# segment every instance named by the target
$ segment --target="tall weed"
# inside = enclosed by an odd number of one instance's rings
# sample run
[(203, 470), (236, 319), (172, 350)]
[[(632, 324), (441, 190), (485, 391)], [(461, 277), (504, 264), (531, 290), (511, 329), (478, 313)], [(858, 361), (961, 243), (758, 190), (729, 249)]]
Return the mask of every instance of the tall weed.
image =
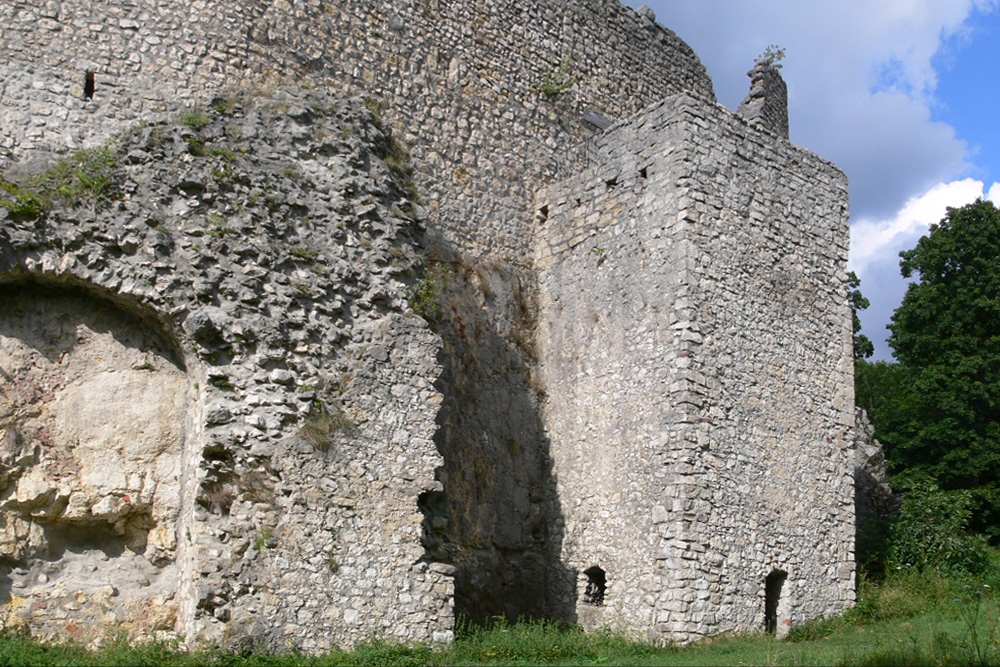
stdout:
[(908, 618), (935, 610), (950, 601), (957, 592), (955, 580), (935, 570), (921, 570), (900, 567), (892, 570), (881, 580), (870, 579), (863, 574), (859, 577), (858, 604), (844, 615), (846, 621), (858, 624), (869, 624), (894, 618)]

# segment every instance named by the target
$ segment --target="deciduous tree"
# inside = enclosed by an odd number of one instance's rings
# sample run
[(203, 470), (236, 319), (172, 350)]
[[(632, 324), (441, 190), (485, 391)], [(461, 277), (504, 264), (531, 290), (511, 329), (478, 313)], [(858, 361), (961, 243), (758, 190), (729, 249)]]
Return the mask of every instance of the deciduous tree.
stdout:
[(906, 369), (902, 414), (888, 457), (895, 466), (924, 471), (936, 479), (943, 489), (971, 489), (975, 510), (973, 526), (990, 534), (995, 539), (1000, 536), (1000, 318), (1000, 212), (991, 202), (980, 200), (964, 207), (948, 209), (946, 217), (921, 238), (914, 249), (901, 253), (901, 275), (915, 278), (891, 320), (889, 342), (897, 359)]

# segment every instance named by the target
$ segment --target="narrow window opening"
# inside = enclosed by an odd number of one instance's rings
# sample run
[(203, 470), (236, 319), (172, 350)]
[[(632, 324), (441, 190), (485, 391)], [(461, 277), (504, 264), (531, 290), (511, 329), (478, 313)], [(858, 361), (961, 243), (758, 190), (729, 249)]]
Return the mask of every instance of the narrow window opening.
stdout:
[(538, 213), (536, 219), (538, 223), (543, 223), (547, 221), (548, 215), (548, 206), (546, 205), (538, 208)]
[(639, 175), (642, 180), (646, 180), (648, 178), (648, 174), (647, 167), (644, 167), (639, 170)]
[(612, 189), (613, 188), (617, 185), (618, 181), (617, 177), (613, 177), (607, 180), (606, 181), (606, 185), (608, 189)]
[(581, 206), (581, 200), (579, 199), (575, 199), (574, 204), (575, 207), (577, 207)]
[(775, 570), (766, 577), (765, 584), (765, 631), (770, 634), (775, 634), (778, 628), (779, 606), (783, 585), (787, 576), (786, 572), (779, 570)]
[(84, 98), (87, 102), (93, 99), (95, 92), (95, 71), (87, 71), (85, 77), (84, 94)]
[(605, 600), (606, 590), (606, 575), (604, 570), (599, 567), (595, 566), (584, 571), (584, 575), (588, 578), (583, 598), (583, 603), (595, 606), (603, 606)]

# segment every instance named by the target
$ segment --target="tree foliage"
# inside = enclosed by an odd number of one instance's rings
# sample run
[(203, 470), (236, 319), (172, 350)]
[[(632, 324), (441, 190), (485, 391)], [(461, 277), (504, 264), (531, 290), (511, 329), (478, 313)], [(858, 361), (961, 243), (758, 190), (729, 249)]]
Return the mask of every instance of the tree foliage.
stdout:
[(901, 270), (903, 277), (917, 276), (891, 320), (889, 342), (902, 368), (891, 372), (884, 368), (874, 372), (881, 382), (893, 382), (893, 416), (873, 415), (879, 437), (888, 441), (887, 455), (894, 467), (922, 471), (932, 476), (943, 489), (969, 489), (972, 493), (974, 527), (987, 532), (994, 539), (1000, 536), (1000, 422), (1000, 212), (991, 202), (980, 200), (963, 208), (949, 208), (946, 217), (921, 238), (914, 249), (902, 252)]
[(862, 359), (855, 359), (855, 387), (856, 405), (866, 411), (871, 422), (876, 427), (876, 435), (882, 444), (888, 460), (892, 463), (895, 459), (891, 454), (897, 445), (908, 436), (912, 419), (907, 403), (907, 388), (909, 384), (909, 368), (899, 363), (883, 360), (872, 362)]
[(980, 535), (969, 534), (967, 530), (972, 514), (972, 493), (967, 490), (944, 491), (939, 489), (934, 481), (922, 473), (915, 473), (896, 479), (896, 490), (903, 492), (904, 500), (898, 516), (890, 528), (891, 562), (901, 567), (913, 567), (919, 570), (930, 569), (954, 575), (978, 574), (989, 566), (989, 554), (985, 539)]
[(869, 300), (863, 296), (860, 290), (860, 279), (852, 270), (848, 275), (847, 285), (848, 289), (848, 300), (852, 311), (853, 325), (853, 341), (854, 357), (856, 361), (871, 357), (874, 352), (874, 346), (871, 340), (865, 335), (861, 333), (862, 326), (858, 315), (859, 311), (867, 309), (870, 304)]

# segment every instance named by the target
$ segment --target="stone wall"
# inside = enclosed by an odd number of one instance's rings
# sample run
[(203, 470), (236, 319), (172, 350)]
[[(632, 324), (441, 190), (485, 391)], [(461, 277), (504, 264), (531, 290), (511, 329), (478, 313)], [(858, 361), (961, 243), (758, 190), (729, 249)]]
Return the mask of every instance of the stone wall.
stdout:
[[(441, 395), (437, 390), (439, 340), (408, 307), (421, 238), (397, 145), (363, 105), (315, 95), (283, 93), (226, 112), (192, 111), (181, 122), (146, 125), (49, 173), (31, 197), (23, 190), (0, 207), (0, 287), (5, 308), (0, 330), (3, 514), (7, 609), (41, 638), (68, 633), (85, 641), (122, 627), (143, 635), (164, 631), (234, 646), (325, 648), (377, 634), (404, 639), (447, 640), (453, 623), (453, 567), (430, 559), (423, 545), (421, 495), (442, 490), (434, 472), (443, 462), (432, 441)], [(85, 172), (101, 190), (72, 190)]]
[(856, 543), (856, 560), (861, 566), (877, 564), (886, 552), (890, 526), (902, 503), (901, 495), (895, 493), (886, 481), (887, 476), (885, 455), (881, 444), (874, 436), (875, 431), (864, 409), (855, 407), (856, 422), (854, 450), (855, 478)]
[[(711, 82), (693, 51), (670, 31), (614, 0), (587, 0), (583, 2), (506, 3), (494, 1), (409, 0), (387, 4), (369, 0), (273, 2), (147, 0), (126, 4), (104, 0), (84, 3), (67, 0), (12, 0), (0, 8), (0, 40), (6, 47), (0, 70), (0, 148), (14, 160), (100, 143), (112, 132), (194, 101), (205, 101), (224, 88), (258, 91), (277, 81), (312, 81), (314, 86), (365, 95), (378, 102), (402, 140), (413, 146), (420, 187), (429, 203), (430, 226), (472, 255), (521, 256), (530, 249), (525, 240), (530, 218), (524, 214), (535, 182), (552, 176), (555, 153), (595, 130), (581, 119), (589, 110), (611, 119), (627, 116), (669, 94), (685, 90), (712, 98)], [(87, 72), (93, 72), (94, 92), (90, 100), (86, 95)]]
[(748, 75), (751, 79), (751, 90), (736, 111), (752, 123), (772, 132), (784, 139), (789, 139), (788, 105), (787, 100), (787, 86), (780, 75), (779, 66), (765, 61), (758, 61)]
[[(655, 605), (661, 586), (654, 558), (659, 558), (661, 536), (654, 530), (651, 505), (686, 479), (667, 480), (663, 460), (683, 437), (684, 424), (670, 414), (671, 396), (677, 393), (677, 354), (687, 346), (684, 337), (690, 286), (685, 284), (683, 231), (677, 223), (677, 200), (666, 195), (681, 176), (678, 166), (653, 151), (670, 153), (669, 128), (643, 151), (618, 127), (601, 136), (608, 149), (591, 169), (540, 191), (537, 197), (537, 261), (540, 277), (540, 382), (546, 398), (548, 436), (564, 506), (562, 556), (570, 569), (569, 600), (564, 602), (588, 629), (606, 624), (637, 633), (653, 629)], [(598, 597), (589, 588), (599, 585), (602, 571), (606, 588)], [(593, 585), (585, 572), (598, 567)]]
[(562, 616), (573, 612), (557, 607), (565, 569), (558, 555), (560, 505), (544, 430), (543, 401), (533, 384), (535, 351), (534, 332), (537, 308), (532, 284), (502, 263), (470, 264), (459, 260), (436, 262), (428, 279), (440, 288), (440, 314), (432, 318), (443, 343), (441, 386), (443, 397), (435, 441), (445, 461), (441, 476), (445, 493), (434, 500), (432, 554), (456, 566), (456, 611), (481, 621), (499, 615), (515, 621), (521, 615)]
[[(456, 611), (475, 617), (528, 613), (650, 630), (654, 638), (687, 640), (726, 628), (763, 625), (765, 580), (772, 571), (786, 573), (779, 614), (793, 621), (844, 607), (852, 595), (851, 510), (842, 503), (851, 467), (841, 451), (851, 399), (844, 274), (846, 185), (834, 167), (780, 140), (783, 102), (769, 78), (746, 115), (767, 133), (715, 105), (711, 83), (695, 54), (647, 10), (635, 13), (615, 0), (523, 2), (437, 0), (302, 2), (12, 0), (0, 6), (0, 166), (6, 179), (28, 184), (60, 154), (76, 169), (84, 159), (110, 162), (111, 192), (60, 203), (36, 217), (19, 202), (0, 208), (0, 280), (5, 290), (82, 288), (159, 330), (186, 382), (176, 549), (168, 560), (178, 584), (175, 630), (194, 640), (313, 649), (370, 636), (447, 640)], [(10, 576), (27, 590), (39, 566), (23, 553)], [(749, 513), (759, 529), (741, 533), (734, 518)], [(21, 461), (23, 433), (3, 440)], [(73, 156), (73, 148), (98, 148), (120, 131), (107, 149)], [(129, 487), (108, 487), (94, 492), (123, 498)], [(12, 329), (12, 349), (32, 344)]]
[(441, 415), (434, 443), (447, 462), (439, 475), (446, 497), (428, 495), (423, 501), (439, 526), (433, 530), (435, 554), (456, 564), (459, 610), (476, 617), (539, 613), (553, 603), (524, 593), (546, 589), (561, 567), (551, 554), (558, 513), (539, 403), (531, 383), (534, 276), (531, 267), (531, 198), (536, 184), (550, 180), (560, 168), (557, 152), (598, 130), (584, 117), (614, 119), (626, 116), (667, 95), (684, 90), (713, 99), (711, 82), (694, 52), (646, 11), (640, 15), (616, 1), (509, 3), (492, 1), (410, 0), (388, 4), (367, 0), (276, 2), (142, 0), (136, 3), (15, 0), (0, 7), (0, 36), (8, 55), (0, 66), (0, 145), (14, 171), (35, 171), (37, 159), (75, 147), (97, 145), (112, 132), (177, 113), (178, 108), (222, 93), (226, 100), (252, 98), (281, 81), (367, 97), (410, 149), (433, 258), (442, 262), (441, 289), (447, 294), (436, 329), (444, 343)]
[[(662, 640), (686, 641), (719, 631), (765, 628), (766, 580), (784, 579), (769, 623), (795, 622), (840, 611), (852, 604), (854, 592), (851, 334), (843, 284), (847, 255), (847, 181), (833, 165), (752, 126), (723, 107), (677, 95), (615, 127), (566, 160), (579, 163), (580, 153), (597, 165), (538, 192), (536, 259), (540, 268), (542, 367), (550, 440), (562, 499), (566, 526), (562, 549), (568, 566), (578, 572), (578, 610), (585, 623), (623, 625)], [(598, 567), (606, 589), (599, 605), (593, 602), (594, 573)]]

